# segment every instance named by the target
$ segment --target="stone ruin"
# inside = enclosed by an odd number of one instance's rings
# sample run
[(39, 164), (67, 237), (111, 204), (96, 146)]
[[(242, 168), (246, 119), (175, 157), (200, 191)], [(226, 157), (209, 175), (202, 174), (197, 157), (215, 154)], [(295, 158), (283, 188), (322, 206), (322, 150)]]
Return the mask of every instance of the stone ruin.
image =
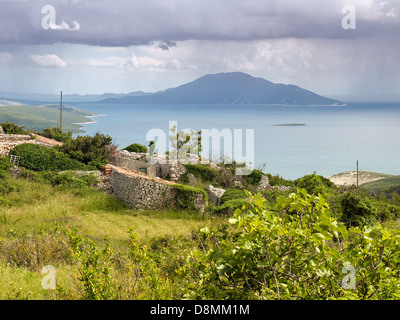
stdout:
[(220, 188), (216, 188), (211, 185), (209, 185), (207, 189), (207, 193), (209, 200), (209, 202), (217, 206), (220, 204), (222, 196), (227, 191), (224, 189)]
[(133, 171), (136, 171), (144, 173), (151, 177), (156, 178), (168, 179), (172, 181), (178, 181), (181, 175), (185, 174), (186, 169), (180, 161), (176, 160), (167, 160), (166, 156), (160, 155), (150, 158), (148, 154), (144, 153), (139, 153), (129, 152), (125, 150), (118, 150), (118, 149), (113, 152), (109, 158), (109, 163), (117, 167)]
[(47, 147), (52, 147), (56, 145), (62, 145), (62, 143), (42, 136), (35, 134), (24, 135), (14, 134), (5, 134), (3, 129), (1, 127), (0, 136), (0, 156), (4, 157), (8, 157), (10, 152), (15, 146), (26, 143), (37, 144)]

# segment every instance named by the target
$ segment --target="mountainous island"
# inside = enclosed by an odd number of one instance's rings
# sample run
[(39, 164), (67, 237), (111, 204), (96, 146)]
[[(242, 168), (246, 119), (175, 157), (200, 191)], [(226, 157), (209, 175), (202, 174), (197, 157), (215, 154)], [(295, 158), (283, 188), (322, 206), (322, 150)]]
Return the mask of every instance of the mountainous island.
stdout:
[[(170, 88), (163, 91), (151, 92), (138, 91), (127, 93), (115, 93), (91, 94), (82, 95), (78, 94), (64, 94), (63, 99), (65, 103), (77, 103), (81, 102), (90, 103), (131, 104), (254, 104), (277, 105), (308, 105), (331, 106), (345, 106), (345, 104), (337, 100), (325, 97), (299, 87), (294, 85), (276, 84), (262, 78), (257, 78), (245, 73), (239, 72), (233, 72), (229, 73), (218, 73), (205, 75), (193, 81), (174, 88)], [(60, 100), (59, 94), (36, 94), (6, 93), (0, 92), (0, 105), (21, 104), (35, 106), (50, 104), (58, 104)]]
[(154, 93), (133, 94), (133, 93), (123, 96), (114, 97), (98, 101), (102, 103), (139, 104), (262, 104), (285, 105), (332, 105), (343, 106), (343, 102), (321, 96), (317, 94), (294, 85), (276, 84), (262, 78), (256, 78), (250, 75), (240, 72), (233, 72), (231, 73), (224, 73), (210, 74), (203, 76), (192, 82), (177, 87)]

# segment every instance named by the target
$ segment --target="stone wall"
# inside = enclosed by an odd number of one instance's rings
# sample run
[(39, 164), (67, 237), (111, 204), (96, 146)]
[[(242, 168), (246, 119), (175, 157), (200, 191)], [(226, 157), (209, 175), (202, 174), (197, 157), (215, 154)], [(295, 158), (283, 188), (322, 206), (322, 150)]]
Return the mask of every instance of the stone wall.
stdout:
[(163, 155), (159, 155), (150, 159), (146, 157), (149, 155), (145, 153), (139, 153), (129, 152), (125, 150), (116, 150), (113, 155), (109, 156), (109, 163), (115, 166), (130, 170), (139, 171), (139, 168), (147, 168), (147, 174), (152, 177), (158, 177), (164, 179), (168, 178), (173, 181), (177, 181), (181, 175), (182, 175), (186, 172), (186, 168), (184, 166), (180, 161), (174, 160), (170, 161)]
[(0, 156), (7, 157), (12, 149), (16, 146), (22, 144), (27, 143), (38, 144), (47, 147), (52, 147), (56, 145), (62, 145), (62, 143), (54, 140), (43, 137), (39, 135), (30, 134), (28, 135), (4, 134), (0, 134)]
[(133, 160), (135, 159), (121, 157), (119, 156), (110, 156), (108, 159), (109, 163), (117, 167), (133, 171), (139, 171), (143, 168), (146, 169), (146, 174), (151, 177), (156, 177), (157, 171), (156, 166), (152, 165), (145, 161)]
[(31, 140), (31, 136), (27, 135), (16, 135), (0, 134), (0, 156), (8, 156), (11, 150), (16, 146), (20, 144), (27, 143), (33, 143), (33, 140)]
[[(111, 174), (107, 176), (108, 183), (112, 189), (113, 195), (134, 209), (161, 209), (170, 206), (175, 206), (177, 198), (177, 191), (174, 187), (175, 183), (157, 178), (152, 178), (144, 174), (137, 173), (113, 166), (114, 165), (109, 165), (111, 168)], [(196, 194), (193, 203), (199, 212), (203, 212), (206, 205), (202, 194)]]

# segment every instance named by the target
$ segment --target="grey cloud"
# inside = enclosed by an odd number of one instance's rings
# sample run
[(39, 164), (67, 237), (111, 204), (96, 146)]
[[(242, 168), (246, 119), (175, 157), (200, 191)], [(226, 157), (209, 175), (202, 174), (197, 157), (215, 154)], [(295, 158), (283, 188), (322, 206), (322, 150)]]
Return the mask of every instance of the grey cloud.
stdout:
[(177, 45), (175, 41), (159, 41), (161, 42), (156, 42), (156, 47), (165, 51), (167, 51), (172, 47), (176, 47)]
[[(126, 46), (156, 43), (160, 49), (166, 50), (176, 45), (176, 41), (195, 39), (200, 40), (251, 40), (285, 38), (353, 38), (387, 34), (400, 35), (400, 21), (396, 18), (399, 14), (397, 1), (378, 1), (369, 7), (365, 7), (360, 0), (347, 1), (339, 0), (330, 1), (310, 0), (297, 1), (281, 0), (220, 0), (216, 1), (206, 0), (149, 0), (145, 1), (111, 0), (90, 1), (86, 0), (56, 1), (42, 0), (22, 2), (0, 2), (0, 44), (49, 44), (60, 42), (106, 46)], [(49, 4), (55, 6), (57, 13), (57, 25), (64, 25), (64, 30), (42, 30), (41, 21), (44, 16), (41, 12), (42, 7)], [(357, 10), (357, 30), (348, 31), (341, 28), (341, 20), (343, 16), (341, 9), (344, 5), (353, 2)], [(79, 26), (77, 32), (70, 32), (63, 21), (79, 21)], [(369, 17), (369, 12), (373, 13), (373, 18)]]

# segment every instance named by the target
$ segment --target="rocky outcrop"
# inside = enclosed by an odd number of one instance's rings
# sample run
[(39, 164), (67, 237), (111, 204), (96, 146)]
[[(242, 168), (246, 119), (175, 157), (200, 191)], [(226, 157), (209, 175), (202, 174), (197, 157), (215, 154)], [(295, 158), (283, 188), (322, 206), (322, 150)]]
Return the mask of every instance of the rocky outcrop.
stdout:
[(257, 191), (268, 190), (276, 189), (280, 191), (286, 191), (290, 190), (291, 187), (287, 186), (272, 186), (269, 184), (269, 180), (268, 176), (264, 175), (263, 175), (261, 179), (257, 188)]
[(264, 175), (262, 175), (261, 179), (257, 188), (257, 191), (266, 190), (272, 189), (272, 188), (269, 183), (269, 179), (268, 176)]
[(209, 185), (207, 189), (207, 193), (209, 200), (209, 202), (217, 206), (219, 205), (222, 197), (226, 190), (225, 189), (217, 188), (216, 188), (211, 185)]

